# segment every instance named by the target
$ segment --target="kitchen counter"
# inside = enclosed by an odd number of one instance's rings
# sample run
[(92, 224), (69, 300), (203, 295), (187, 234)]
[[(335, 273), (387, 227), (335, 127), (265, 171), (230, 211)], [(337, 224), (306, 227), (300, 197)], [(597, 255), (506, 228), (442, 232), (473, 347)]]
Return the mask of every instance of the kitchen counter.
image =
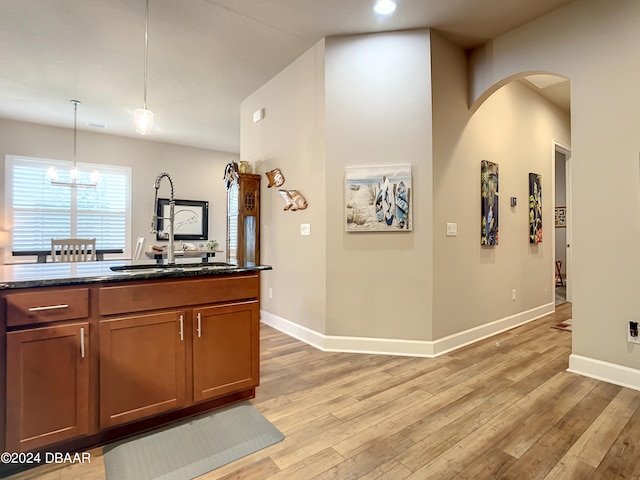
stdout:
[[(220, 262), (160, 264), (153, 262), (98, 261), (92, 262), (8, 265), (0, 267), (0, 386), (6, 393), (0, 397), (0, 451), (79, 451), (110, 442), (236, 402), (253, 398), (260, 381), (260, 271), (272, 269), (267, 265), (236, 266)], [(0, 477), (5, 466), (0, 465)]]
[[(167, 278), (192, 277), (254, 272), (273, 269), (268, 265), (238, 266), (215, 262), (207, 263), (177, 263), (174, 268), (167, 268), (167, 264), (159, 265), (155, 262), (100, 261), (95, 262), (59, 263), (16, 264), (0, 266), (0, 290), (69, 285), (102, 283)], [(128, 265), (136, 268), (131, 270), (112, 271), (112, 267), (127, 267)]]

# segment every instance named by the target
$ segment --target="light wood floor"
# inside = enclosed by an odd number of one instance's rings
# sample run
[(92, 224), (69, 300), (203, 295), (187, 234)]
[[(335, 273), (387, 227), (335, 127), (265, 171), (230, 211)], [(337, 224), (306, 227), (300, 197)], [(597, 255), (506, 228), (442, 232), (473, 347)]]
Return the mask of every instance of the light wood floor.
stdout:
[[(571, 304), (558, 306), (556, 313), (436, 359), (320, 352), (271, 328), (262, 326), (262, 383), (253, 404), (287, 436), (284, 441), (202, 476), (200, 480), (227, 479), (257, 480), (360, 479), (545, 479), (639, 479), (640, 473), (640, 392), (565, 372), (571, 348), (571, 333), (550, 328), (556, 323), (571, 317)], [(13, 480), (37, 479), (58, 480), (101, 480), (105, 478), (101, 449), (94, 449), (91, 466), (43, 467), (9, 477)]]

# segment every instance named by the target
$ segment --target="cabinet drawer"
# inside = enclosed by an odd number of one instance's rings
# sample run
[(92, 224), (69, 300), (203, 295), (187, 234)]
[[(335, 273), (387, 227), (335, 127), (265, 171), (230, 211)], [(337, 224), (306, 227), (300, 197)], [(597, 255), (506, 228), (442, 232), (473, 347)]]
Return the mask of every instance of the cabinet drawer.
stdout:
[(99, 288), (99, 311), (100, 315), (120, 314), (158, 309), (181, 307), (189, 305), (207, 304), (259, 298), (259, 280), (257, 274), (253, 275), (221, 276), (214, 278), (163, 282), (157, 281), (132, 285), (105, 287)]
[(7, 327), (39, 323), (43, 323), (84, 318), (88, 317), (89, 309), (89, 295), (87, 287), (78, 289), (46, 290), (35, 292), (11, 294), (6, 296), (7, 308)]

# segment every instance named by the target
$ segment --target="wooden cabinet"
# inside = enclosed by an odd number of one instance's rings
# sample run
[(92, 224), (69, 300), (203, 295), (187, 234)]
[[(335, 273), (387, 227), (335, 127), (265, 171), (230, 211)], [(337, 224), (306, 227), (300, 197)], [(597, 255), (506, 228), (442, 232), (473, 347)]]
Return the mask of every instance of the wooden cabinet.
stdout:
[(159, 283), (143, 282), (132, 285), (100, 287), (98, 303), (100, 315), (111, 317), (100, 320), (100, 428), (107, 428), (258, 386), (259, 379), (259, 277), (254, 274), (178, 281), (172, 280)]
[(5, 450), (16, 452), (27, 451), (87, 434), (89, 430), (89, 322), (79, 322), (70, 324), (35, 328), (7, 333), (6, 338), (6, 423)]
[(233, 391), (254, 387), (259, 383), (259, 307), (258, 300), (227, 305), (214, 306), (195, 309), (193, 313), (195, 320), (193, 332), (193, 387), (194, 401), (201, 401), (220, 396)]
[(184, 311), (170, 311), (158, 313), (106, 320), (100, 321), (100, 427), (105, 428), (143, 418), (184, 406), (186, 401), (185, 390), (185, 352)]
[(229, 188), (227, 195), (227, 262), (243, 266), (259, 265), (260, 237), (260, 175), (239, 173), (239, 180)]
[(0, 375), (0, 385), (6, 384), (6, 396), (0, 396), (0, 451), (22, 451), (79, 449), (110, 441), (231, 403), (252, 398), (259, 383), (259, 277), (256, 271), (228, 274), (110, 282), (54, 288), (44, 287), (14, 291), (0, 291), (0, 359), (5, 362)]
[[(259, 381), (259, 306), (258, 300), (197, 308), (190, 311), (192, 329), (189, 335), (186, 331), (185, 311), (173, 311), (100, 321), (100, 427), (105, 428), (133, 421), (183, 407), (188, 404), (187, 385), (193, 385), (193, 402), (200, 402), (257, 386)], [(188, 372), (192, 372), (192, 379), (187, 378)], [(190, 359), (186, 351), (192, 352)]]

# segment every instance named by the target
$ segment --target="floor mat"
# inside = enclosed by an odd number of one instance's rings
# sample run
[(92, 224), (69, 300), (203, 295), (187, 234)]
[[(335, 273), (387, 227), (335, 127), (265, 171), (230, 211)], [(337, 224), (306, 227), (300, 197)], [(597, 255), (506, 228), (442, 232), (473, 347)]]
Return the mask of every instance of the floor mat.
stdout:
[(553, 326), (552, 327), (560, 330), (567, 331), (572, 331), (572, 319), (569, 319), (564, 321)]
[(285, 436), (253, 407), (247, 401), (160, 430), (105, 446), (104, 457), (107, 480), (189, 480), (282, 440)]

